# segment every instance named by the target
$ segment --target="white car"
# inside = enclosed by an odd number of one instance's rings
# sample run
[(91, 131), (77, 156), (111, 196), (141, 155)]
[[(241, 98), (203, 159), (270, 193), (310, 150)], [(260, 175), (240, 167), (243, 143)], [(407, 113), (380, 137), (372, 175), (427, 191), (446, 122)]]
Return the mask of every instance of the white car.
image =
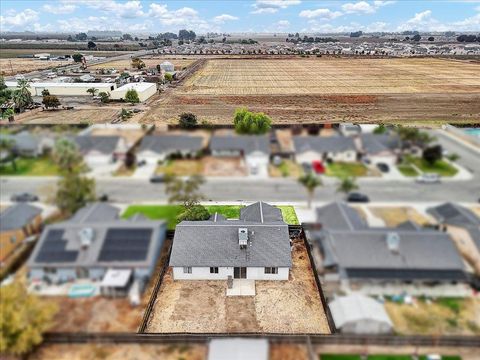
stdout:
[(416, 182), (419, 183), (429, 184), (440, 183), (440, 177), (438, 174), (434, 173), (424, 173), (416, 178)]

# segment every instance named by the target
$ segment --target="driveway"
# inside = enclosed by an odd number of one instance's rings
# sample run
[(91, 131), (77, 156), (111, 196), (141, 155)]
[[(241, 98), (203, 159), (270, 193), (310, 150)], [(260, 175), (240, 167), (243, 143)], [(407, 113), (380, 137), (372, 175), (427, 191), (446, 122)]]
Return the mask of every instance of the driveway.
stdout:
[(154, 174), (157, 167), (157, 163), (148, 163), (144, 165), (136, 168), (135, 172), (132, 174), (132, 178), (143, 179), (148, 179)]

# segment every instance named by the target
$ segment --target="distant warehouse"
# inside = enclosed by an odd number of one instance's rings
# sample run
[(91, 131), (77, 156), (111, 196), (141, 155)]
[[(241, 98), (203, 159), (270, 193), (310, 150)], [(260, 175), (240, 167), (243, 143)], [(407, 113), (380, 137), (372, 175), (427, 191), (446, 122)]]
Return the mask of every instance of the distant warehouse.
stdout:
[[(111, 92), (115, 90), (117, 84), (111, 83), (69, 83), (47, 82), (31, 82), (29, 89), (33, 97), (34, 96), (42, 96), (42, 91), (46, 89), (51, 95), (62, 96), (91, 96), (91, 94), (87, 92), (88, 89), (93, 88), (98, 89), (98, 92)], [(17, 82), (6, 82), (6, 85), (8, 88), (13, 90), (17, 88)]]
[(120, 100), (125, 99), (126, 93), (131, 89), (135, 90), (138, 94), (139, 99), (141, 102), (145, 101), (156, 93), (157, 88), (155, 83), (139, 82), (137, 83), (129, 83), (122, 86), (114, 90), (110, 94), (110, 99), (115, 100)]

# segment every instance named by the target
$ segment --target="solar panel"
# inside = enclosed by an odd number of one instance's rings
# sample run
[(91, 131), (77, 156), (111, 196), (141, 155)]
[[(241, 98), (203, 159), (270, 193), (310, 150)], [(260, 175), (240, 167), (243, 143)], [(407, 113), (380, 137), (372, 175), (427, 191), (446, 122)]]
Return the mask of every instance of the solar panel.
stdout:
[(153, 230), (144, 228), (134, 229), (128, 228), (130, 229), (112, 229), (108, 230), (101, 250), (97, 261), (140, 261), (145, 259), (147, 255)]
[(55, 229), (48, 232), (40, 250), (37, 255), (36, 262), (44, 262), (48, 263), (61, 262), (72, 262), (76, 261), (78, 255), (78, 251), (69, 251), (65, 250), (67, 242), (63, 238), (64, 230)]

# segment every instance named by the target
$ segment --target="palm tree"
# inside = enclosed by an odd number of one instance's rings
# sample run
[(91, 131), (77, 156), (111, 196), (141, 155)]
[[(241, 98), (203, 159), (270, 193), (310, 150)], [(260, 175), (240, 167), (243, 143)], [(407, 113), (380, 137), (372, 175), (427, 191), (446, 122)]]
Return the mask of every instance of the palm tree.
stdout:
[(354, 190), (358, 189), (359, 188), (356, 182), (356, 178), (354, 177), (346, 177), (342, 179), (341, 180), (337, 187), (337, 192), (341, 192), (347, 194)]
[(317, 187), (322, 185), (322, 181), (316, 176), (311, 173), (309, 173), (302, 176), (298, 179), (299, 183), (303, 185), (306, 188), (308, 196), (308, 208), (311, 208), (311, 204), (315, 190)]
[(30, 86), (27, 79), (19, 79), (17, 82), (17, 89), (13, 92), (12, 96), (12, 100), (13, 100), (16, 107), (22, 111), (24, 107), (28, 106), (29, 105), (34, 102), (33, 101), (32, 96), (29, 89), (30, 89)]
[(94, 87), (87, 89), (87, 93), (89, 93), (93, 96), (91, 97), (95, 96), (95, 95), (98, 91), (98, 89)]

